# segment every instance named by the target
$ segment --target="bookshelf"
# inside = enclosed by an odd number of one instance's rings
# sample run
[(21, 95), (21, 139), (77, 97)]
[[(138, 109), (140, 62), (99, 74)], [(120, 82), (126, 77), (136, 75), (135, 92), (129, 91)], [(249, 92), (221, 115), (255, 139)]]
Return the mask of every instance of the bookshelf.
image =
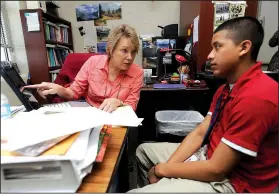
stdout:
[[(20, 12), (21, 21), (25, 44), (30, 76), (30, 80), (31, 84), (38, 84), (42, 82), (53, 82), (60, 70), (68, 53), (73, 52), (73, 46), (72, 31), (71, 22), (65, 20), (50, 13), (46, 12), (41, 9), (21, 9)], [(38, 13), (39, 25), (40, 26), (39, 31), (28, 31), (27, 20), (25, 16), (26, 13)]]

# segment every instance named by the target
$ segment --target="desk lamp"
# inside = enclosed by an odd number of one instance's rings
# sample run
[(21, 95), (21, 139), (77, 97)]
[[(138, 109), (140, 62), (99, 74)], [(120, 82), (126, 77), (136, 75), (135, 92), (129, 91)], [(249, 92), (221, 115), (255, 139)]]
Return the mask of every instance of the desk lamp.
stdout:
[(189, 68), (188, 66), (188, 69), (186, 65), (185, 68), (182, 68), (184, 62), (185, 64), (187, 60), (186, 60), (184, 56), (177, 54), (175, 56), (176, 61), (178, 62), (180, 66), (179, 67), (179, 71), (178, 69), (180, 76), (180, 80), (181, 84), (182, 82), (185, 77), (188, 78)]
[[(187, 60), (184, 56), (177, 54), (175, 56), (176, 61), (180, 64), (180, 77), (181, 79), (181, 74), (185, 71), (182, 71), (182, 66), (184, 62), (185, 64), (188, 60), (188, 62), (192, 62), (194, 61), (190, 53), (184, 50), (180, 49), (175, 49), (163, 48), (159, 50), (161, 51), (159, 52), (163, 52), (178, 51), (182, 51), (186, 54)], [(166, 66), (165, 68), (165, 72), (164, 77), (166, 76)], [(164, 65), (165, 67), (165, 64)]]

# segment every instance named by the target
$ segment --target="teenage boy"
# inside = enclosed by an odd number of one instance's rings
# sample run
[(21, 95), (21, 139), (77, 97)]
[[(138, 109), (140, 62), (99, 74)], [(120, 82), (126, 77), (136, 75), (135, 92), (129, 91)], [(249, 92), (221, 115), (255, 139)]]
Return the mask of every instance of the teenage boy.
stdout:
[(166, 143), (148, 143), (140, 145), (137, 150), (136, 154), (139, 165), (139, 185), (144, 187), (129, 192), (247, 192), (260, 193), (272, 192), (278, 185), (278, 83), (263, 73), (261, 67), (261, 62), (257, 62), (257, 57), (264, 38), (264, 30), (257, 19), (250, 17), (241, 17), (226, 21), (216, 28), (212, 40), (212, 50), (208, 56), (211, 63), (211, 68), (215, 76), (226, 78), (227, 84), (222, 85), (216, 92), (207, 115), (199, 126), (194, 129), (180, 144)]

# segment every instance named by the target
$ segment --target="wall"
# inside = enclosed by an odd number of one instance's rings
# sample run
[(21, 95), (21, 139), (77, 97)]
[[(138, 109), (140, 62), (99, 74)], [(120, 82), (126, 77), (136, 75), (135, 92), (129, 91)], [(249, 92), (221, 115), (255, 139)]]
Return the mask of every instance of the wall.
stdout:
[(274, 53), (278, 50), (278, 46), (273, 48), (269, 47), (268, 43), (270, 39), (278, 28), (278, 1), (260, 1), (259, 4), (258, 15), (258, 19), (262, 19), (264, 16), (264, 26), (265, 34), (264, 41), (259, 53), (258, 60), (262, 61), (264, 63), (269, 63)]
[[(122, 20), (108, 20), (106, 24), (110, 27), (114, 25), (125, 23), (130, 25), (134, 27), (139, 35), (142, 34), (153, 34), (157, 36), (161, 36), (161, 29), (156, 26), (160, 25), (163, 26), (174, 23), (180, 24), (180, 2), (178, 1), (122, 1)], [(83, 38), (80, 34), (78, 30), (82, 23), (83, 22), (77, 22), (76, 18), (75, 7), (79, 5), (86, 4), (91, 4), (98, 3), (98, 1), (55, 1), (56, 4), (60, 6), (59, 11), (59, 16), (71, 22), (72, 24), (73, 39), (75, 52), (85, 52), (84, 47), (84, 43)], [(135, 60), (136, 63), (141, 65), (141, 52), (137, 56)], [(96, 33), (92, 34), (92, 39), (97, 41)], [(110, 2), (108, 1), (101, 1), (104, 2)], [(92, 20), (92, 25), (94, 25)]]
[(192, 24), (194, 20), (200, 13), (200, 1), (190, 1), (186, 0), (188, 1), (180, 1), (180, 29), (179, 34), (182, 35), (187, 35), (188, 33), (187, 31), (190, 25), (191, 24)]
[[(29, 69), (28, 71), (28, 66), (26, 53), (24, 40), (21, 23), (19, 12), (20, 9), (24, 9), (26, 8), (25, 1), (6, 1), (6, 7), (8, 16), (8, 20), (10, 27), (10, 33), (13, 45), (15, 49), (14, 51), (13, 60), (17, 62), (19, 69), (21, 73), (21, 76), (26, 82)], [(9, 100), (12, 105), (18, 105), (22, 104), (20, 102), (11, 89), (7, 84), (3, 78), (1, 78), (1, 93), (2, 93), (6, 94)]]

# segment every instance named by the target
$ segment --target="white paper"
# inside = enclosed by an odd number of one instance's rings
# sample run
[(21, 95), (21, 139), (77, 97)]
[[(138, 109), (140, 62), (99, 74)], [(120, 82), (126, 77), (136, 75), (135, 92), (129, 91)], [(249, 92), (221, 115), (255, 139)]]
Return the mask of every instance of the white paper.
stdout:
[(73, 164), (75, 169), (77, 170), (80, 180), (82, 180), (85, 176), (91, 172), (93, 166), (93, 162), (95, 161), (97, 155), (99, 138), (100, 132), (103, 126), (98, 126), (92, 130), (92, 133), (90, 134), (91, 130), (86, 130), (81, 132), (81, 133), (77, 139), (72, 145), (70, 149), (68, 151), (64, 156), (57, 156), (53, 155), (34, 157), (25, 157), (5, 156), (1, 156), (1, 164), (10, 163), (35, 162), (48, 161), (52, 161), (71, 160)]
[(138, 118), (136, 114), (133, 110), (132, 107), (128, 106), (118, 107), (114, 112), (112, 112), (110, 117), (108, 117), (108, 119), (106, 123), (105, 124), (109, 125), (126, 126), (136, 127), (140, 125), (143, 120), (143, 118)]
[(86, 168), (92, 164), (95, 160), (97, 156), (98, 149), (98, 145), (100, 133), (103, 127), (104, 126), (98, 126), (100, 127), (95, 127), (92, 131), (89, 137), (88, 144), (88, 148), (87, 146), (85, 157), (82, 158), (84, 159), (76, 163), (77, 165), (77, 169), (80, 171)]
[(193, 34), (193, 43), (198, 42), (198, 30), (199, 20), (199, 16), (198, 16), (194, 19)]
[[(15, 118), (9, 119), (1, 122), (1, 132), (5, 133), (5, 138), (7, 138), (9, 150), (14, 150), (35, 144), (44, 141), (63, 136), (69, 134), (71, 134), (98, 126), (103, 125), (107, 119), (110, 115), (110, 114), (93, 107), (87, 107), (61, 108), (62, 109), (56, 108), (45, 107), (37, 111), (25, 112), (19, 113)], [(62, 110), (60, 113), (44, 115), (45, 112), (58, 112), (58, 110)]]
[[(21, 112), (14, 118), (2, 121), (1, 124), (1, 137), (5, 137), (8, 141), (7, 145), (8, 149), (12, 151), (48, 140), (82, 131), (106, 124), (109, 125), (132, 126), (136, 127), (144, 120), (138, 117), (130, 106), (119, 107), (114, 113), (109, 113), (93, 107), (81, 107), (63, 108), (45, 107), (29, 112)], [(44, 113), (54, 113), (45, 115), (47, 114)]]
[[(47, 161), (58, 160), (75, 160), (73, 161), (83, 160), (85, 156), (89, 141), (88, 142), (91, 129), (83, 131), (82, 131), (79, 136), (76, 140), (72, 145), (66, 154), (62, 156), (60, 155), (45, 155), (36, 157), (22, 156), (1, 156), (1, 164), (8, 163), (12, 163), (31, 162)], [(97, 142), (92, 142), (95, 143)]]
[(25, 13), (26, 20), (28, 31), (40, 31), (40, 26), (38, 14), (39, 13), (36, 12), (32, 13)]
[(93, 164), (89, 165), (89, 166), (85, 168), (80, 171), (78, 171), (80, 180), (82, 180), (87, 174), (91, 173), (93, 166)]
[(96, 42), (93, 37), (95, 37), (96, 31), (95, 26), (94, 28), (94, 23), (89, 21), (85, 21), (84, 23), (83, 21), (83, 27), (85, 32), (84, 39), (84, 48), (86, 48), (91, 47), (96, 45)]
[(87, 129), (89, 130), (82, 131), (79, 136), (76, 140), (72, 145), (65, 155), (64, 158), (72, 160), (83, 160), (86, 154), (86, 152), (89, 142), (89, 137), (92, 129)]

